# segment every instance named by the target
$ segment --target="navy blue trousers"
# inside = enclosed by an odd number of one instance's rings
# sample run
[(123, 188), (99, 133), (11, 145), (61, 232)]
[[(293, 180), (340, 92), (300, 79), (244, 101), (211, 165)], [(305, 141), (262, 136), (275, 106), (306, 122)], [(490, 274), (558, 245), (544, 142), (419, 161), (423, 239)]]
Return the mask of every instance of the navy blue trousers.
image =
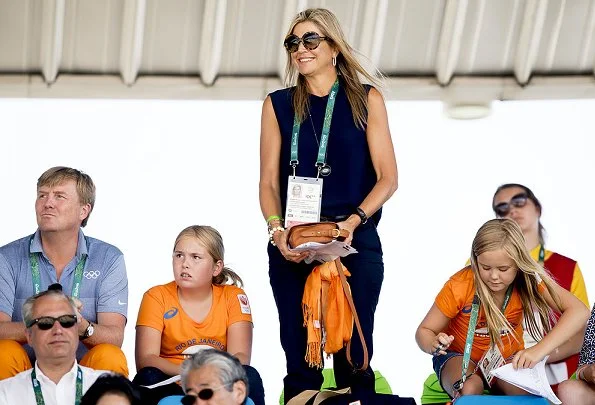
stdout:
[[(280, 326), (280, 338), (286, 359), (287, 374), (284, 379), (284, 396), (285, 402), (305, 390), (310, 389), (319, 390), (323, 381), (321, 370), (309, 367), (305, 360), (307, 332), (303, 324), (303, 316), (301, 303), (306, 280), (316, 263), (309, 264), (288, 262), (280, 253), (278, 248), (268, 244), (270, 282), (278, 311)], [(384, 276), (384, 269), (381, 243), (374, 223), (371, 219), (365, 224), (358, 227), (355, 231), (352, 246), (359, 252), (340, 259), (352, 275), (348, 279), (368, 350), (370, 360), (373, 352), (373, 340), (374, 316)], [(374, 374), (371, 367), (364, 371), (358, 372), (347, 362), (345, 348), (333, 356), (334, 373), (338, 388), (351, 387), (354, 393), (368, 393), (374, 391)], [(355, 325), (351, 343), (351, 358), (356, 366), (361, 366), (363, 359), (363, 350)]]

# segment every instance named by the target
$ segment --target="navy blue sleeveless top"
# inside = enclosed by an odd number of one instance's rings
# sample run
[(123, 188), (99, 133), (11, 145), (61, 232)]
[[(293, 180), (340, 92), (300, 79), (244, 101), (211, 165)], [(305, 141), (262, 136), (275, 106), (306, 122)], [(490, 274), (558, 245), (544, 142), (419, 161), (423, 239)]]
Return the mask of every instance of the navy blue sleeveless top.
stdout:
[[(371, 158), (366, 136), (366, 131), (358, 128), (355, 124), (348, 100), (342, 86), (340, 86), (335, 103), (327, 149), (327, 163), (332, 169), (330, 176), (324, 177), (321, 212), (321, 216), (332, 217), (352, 214), (373, 188), (377, 181)], [(316, 161), (328, 96), (320, 97), (311, 94), (309, 98), (311, 119), (307, 114), (300, 128), (298, 151), (299, 164), (296, 169), (296, 176), (313, 177), (317, 175)], [(280, 196), (283, 215), (285, 211), (287, 196), (287, 179), (293, 172), (290, 162), (290, 147), (294, 116), (292, 101), (293, 87), (276, 91), (270, 94), (282, 138), (279, 167), (280, 179)], [(379, 221), (381, 214), (381, 209), (373, 217), (375, 224)], [(370, 91), (370, 86), (366, 86), (366, 90)]]

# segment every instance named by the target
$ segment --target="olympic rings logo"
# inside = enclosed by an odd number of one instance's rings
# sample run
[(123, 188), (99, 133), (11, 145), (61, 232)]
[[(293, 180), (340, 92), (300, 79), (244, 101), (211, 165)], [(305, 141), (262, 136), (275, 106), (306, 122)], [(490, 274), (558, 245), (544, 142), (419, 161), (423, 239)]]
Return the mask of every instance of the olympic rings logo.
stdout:
[(100, 271), (85, 271), (83, 274), (83, 276), (87, 279), (97, 279), (100, 275), (101, 274)]

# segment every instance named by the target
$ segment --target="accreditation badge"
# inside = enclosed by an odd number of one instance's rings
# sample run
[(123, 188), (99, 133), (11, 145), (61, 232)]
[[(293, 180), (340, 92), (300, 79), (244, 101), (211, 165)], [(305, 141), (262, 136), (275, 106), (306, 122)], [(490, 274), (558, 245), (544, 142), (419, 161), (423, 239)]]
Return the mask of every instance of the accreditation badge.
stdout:
[(489, 350), (485, 352), (479, 362), (479, 367), (481, 370), (487, 383), (491, 387), (494, 376), (491, 373), (491, 371), (505, 364), (505, 361), (497, 345), (492, 345)]
[(290, 175), (288, 179), (287, 198), (285, 217), (285, 228), (304, 223), (320, 222), (320, 218), (323, 180), (322, 178), (298, 177)]

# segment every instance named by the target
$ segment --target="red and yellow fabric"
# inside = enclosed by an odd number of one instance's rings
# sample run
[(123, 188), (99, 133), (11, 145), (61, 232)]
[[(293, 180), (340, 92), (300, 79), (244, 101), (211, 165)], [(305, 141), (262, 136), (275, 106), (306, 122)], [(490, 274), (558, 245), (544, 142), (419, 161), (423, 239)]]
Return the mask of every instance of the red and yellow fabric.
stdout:
[(234, 323), (242, 321), (252, 322), (251, 310), (247, 296), (242, 289), (232, 285), (218, 286), (214, 285), (211, 310), (203, 321), (199, 323), (186, 314), (180, 304), (177, 293), (177, 286), (175, 282), (153, 287), (143, 295), (136, 326), (147, 326), (162, 332), (161, 340), (160, 357), (167, 359), (175, 364), (181, 364), (183, 360), (205, 347), (212, 347), (224, 351), (227, 347), (227, 328)]
[[(582, 273), (577, 262), (569, 258), (546, 249), (544, 257), (544, 267), (549, 272), (552, 277), (560, 286), (569, 291), (590, 308), (586, 287)], [(548, 377), (553, 389), (556, 390), (557, 384), (568, 379), (576, 371), (578, 364), (578, 353), (556, 363), (550, 363), (546, 369)], [(536, 343), (526, 332), (524, 337), (526, 346), (529, 347)], [(532, 258), (537, 261), (539, 257), (540, 245), (539, 245), (531, 251)]]
[[(557, 281), (559, 285), (568, 290), (580, 300), (589, 308), (590, 308), (586, 287), (582, 273), (577, 262), (569, 258), (554, 252), (545, 249), (544, 266), (553, 277)], [(538, 261), (540, 247), (539, 245), (530, 252), (533, 259)]]

